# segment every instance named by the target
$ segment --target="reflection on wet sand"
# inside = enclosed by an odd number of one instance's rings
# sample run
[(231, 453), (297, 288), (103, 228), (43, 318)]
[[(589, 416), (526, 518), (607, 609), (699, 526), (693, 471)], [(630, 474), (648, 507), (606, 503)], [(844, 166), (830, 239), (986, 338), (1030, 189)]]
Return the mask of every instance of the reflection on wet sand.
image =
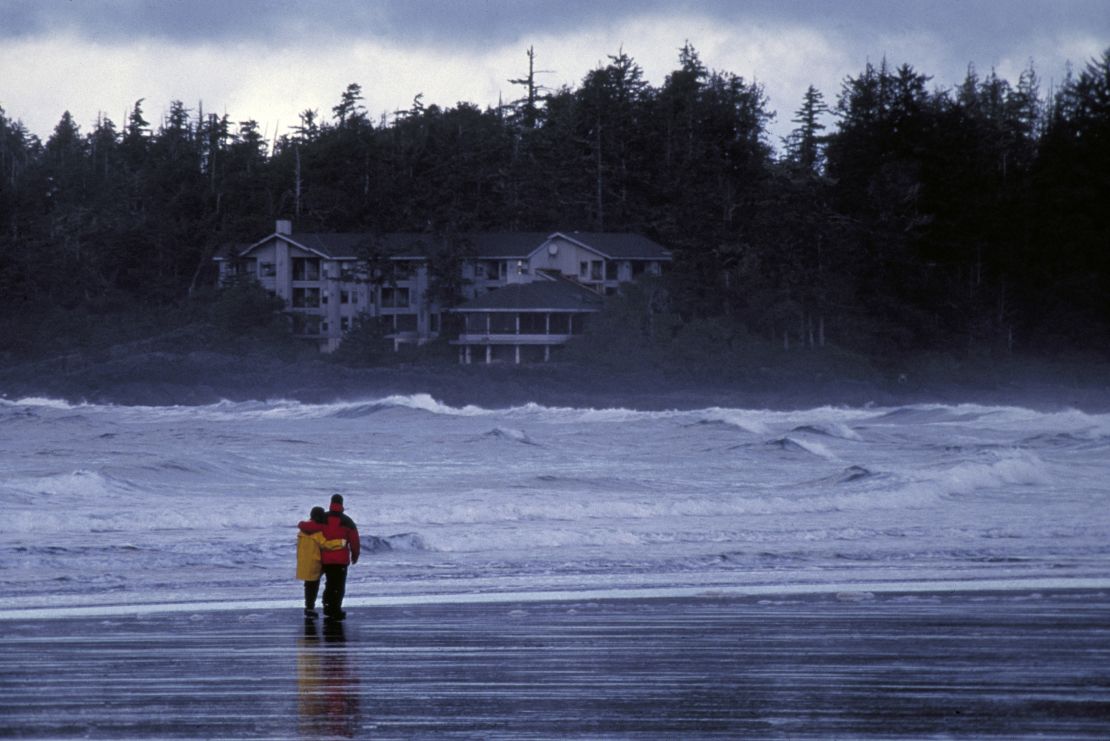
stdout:
[(298, 714), (300, 735), (308, 737), (332, 736), (355, 737), (360, 727), (359, 681), (352, 669), (346, 643), (346, 633), (342, 622), (326, 621), (320, 626), (316, 620), (305, 619), (303, 638), (299, 639), (297, 659), (298, 675)]
[(445, 604), (379, 608), (343, 625), (301, 624), (298, 611), (160, 614), (115, 620), (62, 619), (0, 620), (0, 738), (360, 738), (667, 738), (978, 738), (1109, 739), (1110, 718), (1110, 589), (1068, 591), (892, 593), (848, 592), (832, 595), (667, 600), (529, 601), (471, 605)]

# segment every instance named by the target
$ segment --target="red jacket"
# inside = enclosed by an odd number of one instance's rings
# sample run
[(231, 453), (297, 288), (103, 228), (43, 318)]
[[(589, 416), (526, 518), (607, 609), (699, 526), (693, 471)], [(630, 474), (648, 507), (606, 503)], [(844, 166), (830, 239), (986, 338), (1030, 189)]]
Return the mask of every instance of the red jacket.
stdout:
[(328, 540), (344, 539), (347, 543), (347, 547), (336, 550), (321, 550), (321, 560), (324, 565), (336, 564), (345, 565), (357, 563), (360, 553), (360, 544), (357, 526), (344, 512), (341, 504), (331, 503), (325, 525), (311, 521), (299, 522), (300, 530), (309, 534), (320, 531)]

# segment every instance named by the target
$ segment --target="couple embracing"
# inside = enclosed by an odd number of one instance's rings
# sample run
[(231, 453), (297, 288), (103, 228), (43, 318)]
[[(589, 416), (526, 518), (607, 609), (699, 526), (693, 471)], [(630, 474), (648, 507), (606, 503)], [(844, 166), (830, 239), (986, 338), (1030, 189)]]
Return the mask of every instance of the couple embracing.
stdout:
[(342, 621), (347, 614), (342, 609), (348, 566), (357, 563), (360, 553), (360, 544), (357, 526), (344, 512), (342, 495), (336, 494), (331, 497), (329, 509), (326, 513), (322, 507), (314, 507), (310, 514), (310, 519), (299, 523), (297, 554), (297, 578), (304, 581), (305, 617), (316, 618), (315, 602), (319, 590), (321, 574), (326, 580), (323, 596), (323, 609), (325, 618)]

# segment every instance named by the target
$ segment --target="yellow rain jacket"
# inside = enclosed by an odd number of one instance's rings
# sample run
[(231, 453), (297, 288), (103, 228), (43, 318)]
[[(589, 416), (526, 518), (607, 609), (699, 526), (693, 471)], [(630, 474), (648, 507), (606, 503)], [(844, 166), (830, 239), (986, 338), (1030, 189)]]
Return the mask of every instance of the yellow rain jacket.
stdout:
[(322, 533), (314, 533), (309, 535), (299, 531), (297, 543), (297, 561), (296, 578), (303, 581), (316, 581), (320, 579), (322, 573), (321, 550), (336, 550), (346, 547), (346, 541), (342, 539), (327, 540)]

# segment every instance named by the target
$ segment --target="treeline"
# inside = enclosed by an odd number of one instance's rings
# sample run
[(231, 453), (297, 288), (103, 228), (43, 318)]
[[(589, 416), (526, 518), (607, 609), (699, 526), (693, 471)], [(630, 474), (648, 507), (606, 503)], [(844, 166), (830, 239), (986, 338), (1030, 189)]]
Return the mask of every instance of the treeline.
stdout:
[(644, 232), (675, 251), (674, 269), (644, 308), (675, 339), (686, 325), (712, 323), (716, 342), (751, 336), (785, 348), (837, 345), (877, 356), (936, 350), (953, 354), (1106, 350), (1110, 337), (1110, 49), (1047, 92), (1031, 66), (1014, 82), (971, 70), (956, 87), (942, 87), (910, 66), (871, 65), (846, 80), (832, 102), (811, 86), (791, 119), (797, 127), (775, 152), (767, 129), (773, 115), (761, 86), (728, 72), (708, 70), (688, 44), (660, 87), (649, 85), (635, 61), (622, 50), (572, 88), (545, 89), (529, 49), (527, 72), (515, 81), (521, 98), (497, 108), (425, 106), (418, 94), (409, 109), (374, 122), (363, 107), (361, 86), (350, 84), (331, 111), (304, 110), (297, 126), (269, 142), (255, 120), (237, 122), (175, 101), (156, 126), (147, 120), (141, 99), (120, 126), (104, 116), (86, 133), (65, 113), (45, 144), (0, 112), (0, 299), (9, 347), (49, 312), (108, 313), (177, 304), (212, 280), (211, 257), (220, 244), (253, 241), (272, 230), (274, 218), (293, 218), (298, 230), (426, 231), (449, 235), (474, 230), (578, 229)]

